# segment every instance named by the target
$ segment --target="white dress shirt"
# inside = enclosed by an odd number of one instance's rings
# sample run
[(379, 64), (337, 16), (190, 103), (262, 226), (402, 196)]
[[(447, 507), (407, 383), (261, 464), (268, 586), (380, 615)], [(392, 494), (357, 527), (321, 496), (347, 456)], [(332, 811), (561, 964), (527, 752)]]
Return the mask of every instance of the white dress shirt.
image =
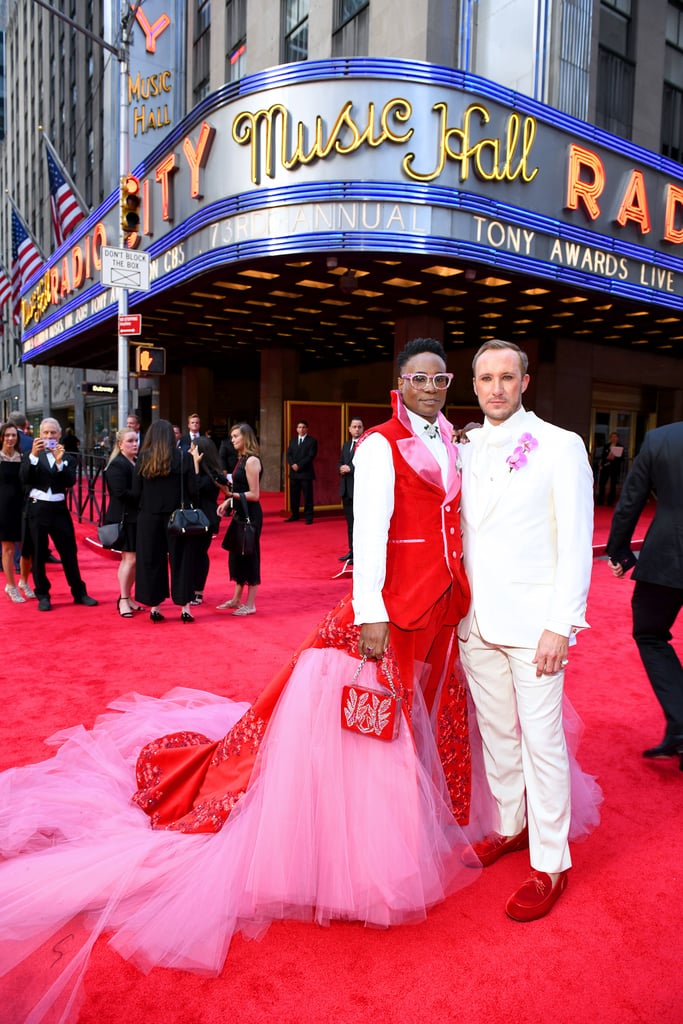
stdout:
[[(47, 491), (43, 491), (37, 488), (32, 488), (29, 493), (29, 498), (36, 500), (54, 502), (60, 502), (65, 500), (65, 493), (53, 493), (50, 487)], [(45, 450), (45, 454), (48, 460), (51, 469), (57, 466), (57, 471), (61, 472), (67, 461), (63, 459), (61, 463), (57, 464), (55, 459), (51, 452)], [(31, 453), (29, 456), (29, 460), (32, 465), (38, 465), (39, 458)]]

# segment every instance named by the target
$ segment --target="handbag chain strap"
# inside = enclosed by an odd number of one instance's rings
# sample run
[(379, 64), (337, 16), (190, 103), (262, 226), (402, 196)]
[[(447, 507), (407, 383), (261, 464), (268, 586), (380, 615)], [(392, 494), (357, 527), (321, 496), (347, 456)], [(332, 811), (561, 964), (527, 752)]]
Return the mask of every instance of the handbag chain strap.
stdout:
[[(186, 452), (182, 449), (179, 449), (180, 455), (180, 508), (185, 511), (184, 496), (184, 464)], [(191, 501), (188, 508), (193, 508)]]
[(243, 514), (244, 516), (244, 520), (248, 523), (250, 523), (250, 519), (249, 514), (247, 501), (243, 492), (239, 492), (239, 496)]
[[(380, 665), (383, 670), (389, 685), (389, 688), (394, 698), (398, 698), (396, 692), (389, 662), (387, 658), (383, 655)], [(368, 660), (367, 655), (363, 655), (354, 674), (351, 685), (355, 684), (363, 668)]]

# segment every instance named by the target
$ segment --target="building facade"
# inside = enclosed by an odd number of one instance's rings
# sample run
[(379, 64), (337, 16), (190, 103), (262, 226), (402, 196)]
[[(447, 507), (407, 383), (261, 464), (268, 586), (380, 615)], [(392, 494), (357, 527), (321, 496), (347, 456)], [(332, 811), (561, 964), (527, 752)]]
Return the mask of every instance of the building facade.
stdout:
[[(453, 419), (472, 414), (470, 357), (485, 337), (506, 336), (528, 349), (532, 367), (531, 408), (581, 433), (591, 451), (615, 428), (631, 455), (648, 427), (683, 416), (683, 258), (683, 177), (679, 162), (683, 79), (683, 10), (670, 1), (529, 0), (465, 2), (389, 0), (193, 0), (182, 25), (185, 64), (171, 69), (182, 84), (183, 102), (171, 118), (147, 108), (158, 143), (134, 162), (143, 196), (138, 247), (150, 255), (151, 288), (130, 293), (131, 308), (142, 315), (144, 343), (166, 348), (167, 374), (154, 379), (131, 377), (130, 401), (148, 419), (160, 414), (179, 421), (195, 409), (218, 436), (238, 417), (258, 426), (271, 488), (282, 482), (281, 452), (293, 419), (307, 409), (333, 459), (350, 413), (383, 415), (396, 351), (410, 336), (425, 332), (443, 339), (457, 380), (449, 398)], [(91, 442), (104, 419), (102, 397), (76, 395), (76, 381), (116, 383), (116, 302), (97, 275), (101, 244), (116, 245), (119, 200), (116, 174), (108, 194), (102, 171), (92, 213), (23, 292), (21, 333), (3, 353), (0, 401), (22, 394), (29, 414), (65, 411)], [(32, 4), (8, 5), (8, 82), (28, 43)], [(16, 192), (50, 238), (34, 185), (23, 182)], [(28, 149), (4, 139), (3, 173), (30, 160)], [(324, 503), (334, 504), (332, 470)], [(80, 274), (80, 259), (92, 259), (89, 274)], [(40, 383), (19, 390), (21, 375)], [(147, 40), (157, 22), (149, 11)], [(8, 134), (20, 126), (8, 116)]]

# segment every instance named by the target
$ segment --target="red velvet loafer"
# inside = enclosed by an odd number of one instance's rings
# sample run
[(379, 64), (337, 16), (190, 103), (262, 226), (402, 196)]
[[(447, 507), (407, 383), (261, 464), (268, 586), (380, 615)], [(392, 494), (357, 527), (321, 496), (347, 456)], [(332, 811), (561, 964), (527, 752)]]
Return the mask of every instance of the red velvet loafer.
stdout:
[(554, 886), (549, 874), (532, 869), (531, 876), (510, 898), (506, 905), (506, 912), (509, 917), (517, 921), (527, 922), (541, 918), (549, 912), (567, 887), (568, 871), (563, 871), (557, 879)]
[(462, 861), (467, 866), (475, 868), (482, 866), (487, 867), (494, 863), (500, 858), (506, 854), (523, 850), (528, 848), (528, 829), (526, 825), (521, 832), (511, 837), (503, 836), (493, 832), (480, 841), (465, 848), (462, 855)]

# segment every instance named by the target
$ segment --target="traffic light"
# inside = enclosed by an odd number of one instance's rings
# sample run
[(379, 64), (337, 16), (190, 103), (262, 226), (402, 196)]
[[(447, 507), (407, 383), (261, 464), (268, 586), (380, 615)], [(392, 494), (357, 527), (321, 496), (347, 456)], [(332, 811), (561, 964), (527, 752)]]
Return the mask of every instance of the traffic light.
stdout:
[(152, 347), (139, 345), (135, 347), (135, 372), (141, 374), (160, 375), (165, 373), (166, 355), (165, 347)]
[(128, 175), (122, 178), (121, 191), (121, 225), (125, 241), (139, 231), (140, 219), (139, 209), (141, 202), (141, 184), (138, 178), (132, 175)]

